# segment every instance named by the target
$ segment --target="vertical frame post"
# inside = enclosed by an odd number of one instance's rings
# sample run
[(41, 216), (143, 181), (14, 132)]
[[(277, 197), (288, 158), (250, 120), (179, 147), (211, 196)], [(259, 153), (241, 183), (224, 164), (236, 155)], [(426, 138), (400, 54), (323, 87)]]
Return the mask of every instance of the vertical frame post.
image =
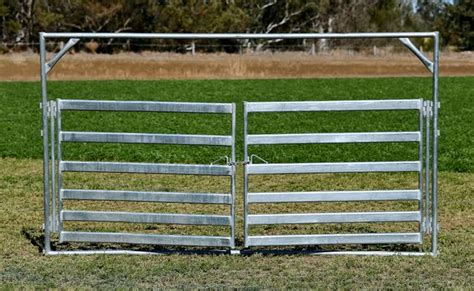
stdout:
[(51, 251), (50, 238), (50, 199), (50, 192), (49, 185), (50, 181), (49, 176), (49, 153), (48, 148), (49, 144), (48, 129), (48, 107), (47, 84), (46, 61), (46, 53), (44, 33), (40, 33), (39, 37), (40, 41), (40, 70), (41, 86), (42, 108), (42, 126), (43, 148), (43, 177), (44, 207), (44, 251), (46, 255)]
[(437, 215), (437, 187), (438, 155), (438, 124), (439, 90), (439, 32), (435, 32), (434, 39), (434, 44), (433, 61), (434, 65), (433, 76), (433, 133), (433, 152), (432, 156), (433, 161), (432, 176), (432, 252), (433, 256), (437, 256), (437, 240), (438, 234)]

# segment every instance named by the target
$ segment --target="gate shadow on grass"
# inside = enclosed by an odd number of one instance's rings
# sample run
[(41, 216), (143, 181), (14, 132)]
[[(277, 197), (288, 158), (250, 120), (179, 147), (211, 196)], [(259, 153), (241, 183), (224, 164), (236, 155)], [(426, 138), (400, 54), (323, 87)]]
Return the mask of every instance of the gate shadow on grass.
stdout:
[[(226, 249), (219, 250), (208, 248), (191, 247), (155, 246), (123, 244), (90, 243), (86, 244), (70, 243), (63, 243), (53, 240), (51, 246), (51, 251), (61, 251), (65, 250), (72, 251), (100, 251), (105, 250), (112, 251), (125, 250), (129, 251), (154, 253), (158, 254), (167, 255), (179, 254), (184, 255), (221, 255), (230, 253)], [(240, 249), (241, 255), (250, 256), (255, 254), (268, 255), (307, 255), (330, 251), (379, 251), (402, 252), (415, 252), (420, 250), (420, 246), (408, 245), (338, 245), (338, 247), (307, 246), (285, 247), (249, 248)], [(42, 254), (44, 247), (44, 236), (38, 229), (30, 228), (22, 228), (21, 233), (24, 238), (30, 241), (30, 243), (38, 249), (38, 253)], [(236, 239), (237, 246), (243, 245), (243, 240)]]

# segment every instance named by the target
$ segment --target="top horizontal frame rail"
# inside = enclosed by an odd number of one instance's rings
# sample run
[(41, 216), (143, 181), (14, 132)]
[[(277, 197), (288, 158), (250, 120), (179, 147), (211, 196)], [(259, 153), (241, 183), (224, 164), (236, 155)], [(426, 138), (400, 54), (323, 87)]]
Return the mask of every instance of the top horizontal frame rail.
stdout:
[(293, 112), (330, 111), (354, 111), (377, 110), (422, 110), (423, 99), (392, 99), (390, 100), (365, 100), (343, 101), (315, 101), (293, 102), (248, 102), (244, 105), (247, 112)]
[(436, 32), (422, 32), (374, 33), (371, 32), (367, 33), (283, 33), (265, 34), (259, 33), (255, 34), (243, 33), (91, 33), (43, 32), (39, 35), (44, 38), (128, 38), (157, 39), (243, 39), (347, 39), (370, 38), (433, 38), (436, 36)]
[(115, 101), (93, 100), (81, 100), (67, 99), (69, 100), (58, 99), (59, 109), (64, 110), (91, 111), (128, 111), (151, 112), (163, 112), (186, 113), (233, 113), (233, 103), (201, 103), (181, 102), (135, 101)]

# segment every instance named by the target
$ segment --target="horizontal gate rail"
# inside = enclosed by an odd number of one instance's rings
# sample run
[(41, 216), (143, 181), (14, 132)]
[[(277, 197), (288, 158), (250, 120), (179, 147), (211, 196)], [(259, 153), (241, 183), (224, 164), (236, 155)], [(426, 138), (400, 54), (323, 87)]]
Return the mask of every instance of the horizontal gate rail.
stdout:
[(87, 100), (59, 99), (59, 110), (95, 111), (128, 111), (151, 112), (163, 112), (186, 113), (233, 113), (233, 104), (215, 103), (202, 103), (180, 102), (167, 102), (145, 101), (105, 101)]
[(61, 213), (64, 221), (85, 221), (108, 222), (119, 222), (140, 223), (173, 224), (196, 225), (221, 225), (230, 226), (231, 222), (231, 216), (213, 215), (187, 214), (146, 213), (121, 212), (99, 211), (79, 211), (65, 210)]
[(321, 245), (344, 244), (417, 244), (421, 243), (421, 235), (418, 233), (375, 233), (371, 234), (332, 234), (310, 235), (282, 235), (260, 236), (248, 236), (249, 245), (256, 246), (274, 246), (297, 245)]
[(172, 174), (195, 175), (205, 175), (228, 176), (232, 175), (233, 171), (232, 166), (218, 165), (202, 165), (180, 164), (170, 164), (148, 163), (137, 163), (115, 162), (93, 162), (71, 161), (61, 161), (59, 166), (61, 171), (66, 172), (93, 172), (116, 173), (133, 173), (156, 174)]
[(198, 135), (176, 134), (159, 134), (137, 133), (127, 133), (105, 132), (82, 132), (62, 131), (60, 134), (61, 141), (66, 142), (83, 142), (106, 143), (133, 143), (156, 144), (171, 144), (194, 145), (205, 145), (228, 146), (232, 145), (232, 136), (206, 135)]
[(247, 165), (247, 173), (254, 175), (261, 174), (259, 175), (268, 174), (293, 174), (316, 173), (352, 173), (375, 172), (417, 172), (421, 171), (421, 161), (404, 161), (402, 162), (361, 162), (339, 163), (303, 163), (283, 164), (285, 163), (277, 164), (251, 164)]
[(64, 231), (60, 233), (62, 241), (70, 242), (81, 242), (104, 243), (116, 243), (139, 244), (166, 245), (187, 246), (196, 246), (227, 247), (231, 247), (231, 237), (207, 236), (177, 235), (139, 234), (127, 233), (88, 232), (82, 232)]
[(419, 211), (404, 212), (365, 212), (343, 213), (315, 213), (269, 214), (248, 215), (248, 224), (260, 225), (263, 224), (302, 224), (325, 223), (354, 223), (377, 222), (418, 222), (422, 219)]
[(354, 111), (377, 110), (422, 110), (423, 99), (398, 99), (396, 100), (368, 100), (346, 101), (315, 101), (293, 102), (246, 102), (246, 109), (248, 113), (255, 112), (300, 112), (323, 111)]
[(63, 200), (88, 200), (111, 201), (124, 201), (147, 202), (181, 203), (212, 204), (232, 204), (232, 194), (200, 193), (168, 192), (129, 191), (111, 190), (91, 190), (69, 189), (62, 189), (61, 192)]
[(248, 192), (247, 203), (284, 203), (307, 202), (338, 202), (361, 201), (385, 201), (408, 200), (421, 200), (421, 192), (418, 190), (381, 190), (377, 191), (331, 191), (309, 192)]
[(252, 134), (247, 136), (247, 141), (248, 145), (279, 144), (295, 144), (318, 143), (362, 143), (385, 142), (418, 142), (421, 138), (421, 132), (363, 132), (361, 133), (331, 133), (309, 134)]

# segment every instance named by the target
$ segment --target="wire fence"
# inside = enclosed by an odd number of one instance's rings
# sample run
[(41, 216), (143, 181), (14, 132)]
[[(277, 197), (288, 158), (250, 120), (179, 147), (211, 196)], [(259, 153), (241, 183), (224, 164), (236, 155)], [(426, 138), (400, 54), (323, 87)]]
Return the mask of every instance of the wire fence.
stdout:
[[(348, 41), (334, 40), (305, 41), (298, 43), (254, 43), (250, 42), (236, 43), (220, 43), (217, 41), (204, 43), (194, 41), (188, 42), (181, 41), (165, 42), (166, 41), (155, 42), (117, 41), (99, 42), (91, 41), (79, 43), (72, 49), (76, 52), (103, 53), (111, 54), (125, 52), (143, 52), (147, 51), (158, 52), (165, 52), (183, 54), (216, 53), (241, 54), (292, 52), (306, 53), (310, 55), (323, 54), (331, 54), (334, 50), (347, 52), (349, 54), (359, 53), (377, 56), (380, 55), (387, 55), (405, 52), (404, 46), (397, 42), (378, 42), (374, 41), (368, 42), (353, 40)], [(27, 51), (38, 52), (39, 42), (20, 42), (16, 43), (8, 42), (4, 42), (0, 44), (0, 53), (18, 52)], [(51, 52), (57, 51), (64, 46), (64, 42), (48, 42), (46, 45), (47, 50)], [(420, 45), (421, 50), (430, 50), (430, 48), (425, 48)]]

